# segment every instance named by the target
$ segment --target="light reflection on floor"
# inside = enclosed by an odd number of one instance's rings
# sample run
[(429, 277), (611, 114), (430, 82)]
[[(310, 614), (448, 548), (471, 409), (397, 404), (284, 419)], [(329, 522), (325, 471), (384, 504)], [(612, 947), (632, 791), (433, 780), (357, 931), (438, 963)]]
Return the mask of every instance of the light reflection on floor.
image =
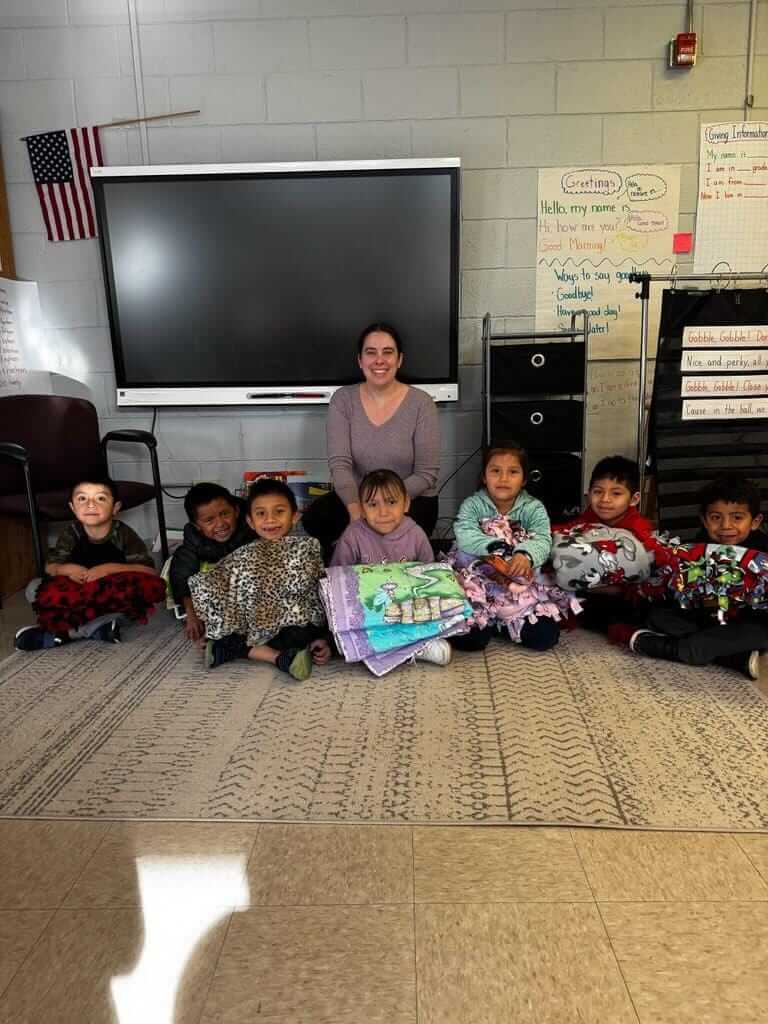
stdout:
[(110, 987), (118, 1024), (173, 1024), (177, 991), (191, 954), (204, 935), (236, 907), (243, 910), (249, 906), (250, 893), (246, 875), (247, 856), (243, 855), (220, 855), (203, 857), (142, 856), (135, 859), (144, 923), (144, 946), (134, 969), (130, 974), (113, 977)]

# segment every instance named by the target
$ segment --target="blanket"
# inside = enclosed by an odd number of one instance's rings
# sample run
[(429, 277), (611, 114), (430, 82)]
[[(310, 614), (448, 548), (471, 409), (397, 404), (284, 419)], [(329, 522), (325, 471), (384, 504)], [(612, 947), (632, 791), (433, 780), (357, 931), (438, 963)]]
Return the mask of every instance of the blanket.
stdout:
[(237, 549), (205, 572), (190, 577), (189, 584), (195, 611), (206, 624), (207, 638), (216, 640), (235, 633), (244, 636), (249, 646), (266, 644), (287, 626), (324, 625), (324, 617), (318, 594), (318, 584), (323, 571), (322, 554), (317, 539), (296, 535), (290, 535), (276, 541), (258, 540)]
[(378, 677), (419, 653), (431, 639), (466, 632), (471, 609), (451, 569), (446, 564), (405, 562), (365, 566), (341, 566), (329, 568), (319, 590), (330, 628), (345, 660), (349, 662), (362, 661)]
[(665, 599), (671, 596), (683, 609), (711, 609), (721, 622), (732, 618), (745, 608), (760, 611), (768, 611), (768, 555), (757, 550), (736, 546), (707, 543), (680, 545), (672, 542), (664, 549), (663, 558), (657, 557), (657, 565), (654, 574), (638, 586), (639, 594), (652, 599)]
[(506, 630), (513, 641), (519, 642), (522, 628), (526, 622), (536, 623), (539, 618), (565, 619), (581, 611), (581, 603), (570, 593), (553, 584), (539, 571), (531, 581), (520, 578), (510, 578), (499, 563), (499, 557), (504, 562), (518, 544), (532, 535), (518, 524), (512, 522), (504, 516), (494, 516), (481, 521), (479, 525), (484, 533), (499, 540), (503, 545), (499, 555), (479, 556), (452, 549), (445, 558), (456, 571), (459, 581), (472, 607), (472, 625), (482, 629), (493, 625)]
[(601, 524), (580, 524), (557, 531), (553, 536), (551, 563), (556, 584), (567, 590), (586, 590), (597, 586), (612, 585), (621, 585), (646, 578), (650, 574), (651, 556), (639, 539), (626, 529), (614, 528)]

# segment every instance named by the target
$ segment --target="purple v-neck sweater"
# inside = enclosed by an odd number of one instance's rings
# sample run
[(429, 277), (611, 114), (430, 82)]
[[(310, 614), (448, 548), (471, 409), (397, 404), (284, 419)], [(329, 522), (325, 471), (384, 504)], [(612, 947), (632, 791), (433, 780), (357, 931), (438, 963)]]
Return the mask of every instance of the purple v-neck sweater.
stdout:
[(379, 469), (390, 469), (403, 479), (409, 497), (435, 496), (440, 458), (440, 439), (437, 409), (431, 397), (421, 390), (411, 387), (396, 411), (383, 425), (376, 426), (370, 421), (362, 405), (359, 384), (339, 388), (331, 398), (327, 422), (327, 438), (328, 460), (334, 488), (345, 505), (357, 502), (360, 481), (367, 473)]

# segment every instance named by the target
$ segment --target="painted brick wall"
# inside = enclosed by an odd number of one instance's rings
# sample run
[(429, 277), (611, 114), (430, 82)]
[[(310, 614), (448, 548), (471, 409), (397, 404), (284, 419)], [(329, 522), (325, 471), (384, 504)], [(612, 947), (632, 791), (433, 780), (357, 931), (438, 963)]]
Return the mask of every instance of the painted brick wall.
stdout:
[[(137, 0), (146, 113), (201, 107), (200, 116), (149, 127), (150, 163), (323, 159), (459, 155), (463, 162), (461, 403), (442, 411), (444, 480), (480, 442), (480, 319), (485, 310), (507, 318), (510, 329), (530, 329), (534, 310), (536, 181), (538, 167), (579, 163), (657, 162), (682, 164), (680, 229), (694, 228), (698, 126), (703, 121), (742, 117), (748, 3), (706, 2), (696, 4), (702, 56), (693, 73), (670, 73), (665, 67), (666, 42), (684, 27), (685, 0), (667, 4), (627, 0)], [(118, 412), (97, 243), (47, 244), (20, 136), (26, 132), (129, 117), (137, 113), (126, 0), (0, 0), (0, 131), (19, 276), (38, 280), (48, 332), (51, 368), (86, 382), (92, 390), (105, 430), (124, 425), (150, 427), (151, 414)], [(323, 411), (190, 410), (160, 410), (158, 425), (164, 480), (170, 485), (215, 478), (233, 487), (244, 469), (267, 464), (291, 465), (324, 476)], [(590, 447), (595, 455), (632, 444), (634, 363), (600, 363), (592, 374)], [(768, 79), (768, 2), (760, 3), (755, 117), (767, 117)], [(107, 163), (140, 163), (138, 130), (121, 128), (104, 133)], [(471, 463), (444, 488), (444, 515), (473, 487), (477, 464)], [(116, 451), (114, 473), (147, 478), (147, 464), (128, 450)], [(183, 524), (180, 502), (167, 501), (170, 524)], [(131, 517), (146, 536), (153, 531), (149, 512)]]

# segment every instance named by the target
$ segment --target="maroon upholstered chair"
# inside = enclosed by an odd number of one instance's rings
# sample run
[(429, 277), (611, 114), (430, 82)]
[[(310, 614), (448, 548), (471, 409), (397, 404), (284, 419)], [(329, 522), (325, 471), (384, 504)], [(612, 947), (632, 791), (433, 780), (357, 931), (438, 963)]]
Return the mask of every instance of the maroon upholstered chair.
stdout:
[(96, 409), (90, 402), (82, 399), (51, 395), (17, 395), (0, 398), (0, 515), (31, 518), (38, 574), (42, 575), (45, 558), (45, 548), (39, 524), (46, 522), (67, 520), (72, 517), (68, 504), (72, 486), (92, 474), (107, 474), (107, 445), (112, 441), (144, 444), (149, 449), (153, 483), (116, 481), (122, 508), (131, 509), (153, 499), (156, 503), (160, 539), (164, 559), (169, 557), (156, 440), (153, 434), (140, 430), (119, 430), (110, 432), (100, 439)]

